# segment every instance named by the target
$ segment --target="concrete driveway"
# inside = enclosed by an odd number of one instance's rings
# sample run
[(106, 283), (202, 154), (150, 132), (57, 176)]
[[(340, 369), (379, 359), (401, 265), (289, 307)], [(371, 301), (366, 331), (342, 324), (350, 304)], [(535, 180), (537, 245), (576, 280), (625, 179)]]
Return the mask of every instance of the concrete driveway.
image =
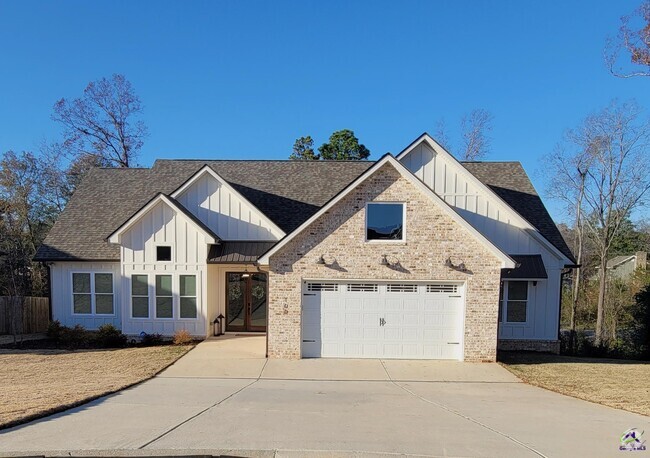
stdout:
[(263, 345), (252, 338), (246, 342), (229, 339), (204, 342), (158, 377), (140, 385), (71, 410), (0, 433), (0, 453), (8, 455), (41, 453), (62, 454), (69, 451), (80, 454), (226, 454), (238, 456), (329, 456), (410, 454), (414, 455), (470, 457), (537, 456), (619, 456), (619, 435), (631, 426), (650, 431), (650, 418), (574, 399), (524, 384), (499, 365), (428, 361), (364, 360), (316, 360), (284, 361), (263, 359)]

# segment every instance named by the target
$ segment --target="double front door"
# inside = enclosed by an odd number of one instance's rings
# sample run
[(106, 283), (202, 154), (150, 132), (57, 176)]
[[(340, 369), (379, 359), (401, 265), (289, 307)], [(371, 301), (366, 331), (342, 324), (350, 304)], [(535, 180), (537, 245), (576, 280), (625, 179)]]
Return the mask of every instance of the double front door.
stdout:
[(248, 273), (234, 272), (226, 274), (226, 331), (239, 331), (262, 332), (266, 331), (267, 317), (267, 273)]

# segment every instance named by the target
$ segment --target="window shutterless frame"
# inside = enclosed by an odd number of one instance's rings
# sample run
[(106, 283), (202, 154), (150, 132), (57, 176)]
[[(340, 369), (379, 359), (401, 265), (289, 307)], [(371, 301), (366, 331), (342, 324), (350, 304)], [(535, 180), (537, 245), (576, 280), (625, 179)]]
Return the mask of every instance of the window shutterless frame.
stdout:
[[(112, 317), (116, 316), (115, 285), (113, 272), (106, 271), (80, 270), (70, 271), (69, 283), (70, 281), (71, 312), (72, 316), (89, 316)], [(111, 293), (96, 293), (95, 276), (97, 274), (111, 275)], [(96, 313), (96, 295), (105, 296), (112, 295), (112, 313), (108, 314), (104, 313)], [(90, 292), (74, 292), (74, 274), (82, 274), (89, 275), (90, 279)], [(83, 295), (90, 295), (90, 301), (91, 309), (90, 313), (79, 313), (75, 312), (75, 295)]]
[[(529, 319), (530, 283), (529, 281), (521, 280), (512, 280), (510, 281), (503, 281), (500, 294), (499, 313), (500, 317), (499, 322), (505, 324), (519, 326), (528, 324)], [(512, 302), (523, 303), (525, 306), (525, 313), (526, 317), (525, 321), (508, 321), (508, 302)], [(526, 287), (526, 299), (509, 299), (509, 288), (511, 283), (525, 283)]]
[[(174, 258), (174, 249), (171, 245), (167, 244), (158, 244), (156, 245), (155, 246), (155, 262), (169, 263), (173, 262)], [(167, 251), (168, 248), (169, 254), (169, 259), (159, 259), (159, 255), (159, 251), (163, 252)], [(160, 253), (164, 255), (166, 253)]]
[[(130, 319), (139, 320), (147, 320), (152, 319), (152, 306), (151, 308), (152, 287), (150, 279), (150, 274), (141, 272), (134, 272), (130, 274), (128, 279), (129, 289), (129, 315)], [(136, 295), (133, 294), (133, 278), (138, 276), (142, 276), (147, 278), (147, 316), (143, 317), (133, 316), (133, 297), (142, 298), (146, 296), (140, 294)]]
[[(406, 242), (406, 202), (392, 201), (370, 201), (365, 203), (365, 214), (364, 237), (364, 241), (368, 243), (385, 243), (402, 244)], [(401, 239), (368, 239), (368, 207), (371, 205), (402, 205), (402, 235)]]

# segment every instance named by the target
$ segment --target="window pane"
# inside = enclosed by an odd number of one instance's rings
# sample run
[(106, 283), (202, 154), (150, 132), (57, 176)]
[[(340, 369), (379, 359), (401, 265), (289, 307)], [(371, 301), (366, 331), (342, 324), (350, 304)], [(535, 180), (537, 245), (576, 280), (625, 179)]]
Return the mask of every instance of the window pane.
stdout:
[(73, 273), (73, 293), (91, 293), (90, 281), (90, 277), (91, 278), (89, 273)]
[(112, 274), (108, 273), (96, 273), (95, 276), (95, 293), (106, 293), (110, 294), (113, 292), (112, 279)]
[(403, 204), (367, 204), (367, 240), (402, 240), (403, 236), (403, 223), (404, 209)]
[(180, 275), (180, 296), (196, 296), (196, 277), (193, 275)]
[(73, 294), (74, 308), (74, 313), (81, 314), (91, 314), (91, 294)]
[(149, 312), (148, 297), (132, 297), (132, 316), (136, 318), (149, 318)]
[(156, 275), (156, 296), (172, 296), (172, 275)]
[(196, 297), (180, 297), (180, 318), (196, 318), (197, 314), (196, 307)]
[(156, 318), (173, 318), (172, 309), (172, 297), (156, 297)]
[(95, 296), (96, 306), (96, 314), (114, 314), (113, 307), (113, 294), (102, 294)]
[(520, 301), (507, 301), (507, 322), (526, 322), (526, 302)]
[(527, 300), (527, 296), (528, 282), (524, 281), (509, 281), (508, 284), (508, 300)]
[(171, 247), (167, 246), (158, 246), (156, 249), (157, 261), (171, 261)]
[(132, 295), (137, 296), (148, 296), (148, 275), (132, 275)]

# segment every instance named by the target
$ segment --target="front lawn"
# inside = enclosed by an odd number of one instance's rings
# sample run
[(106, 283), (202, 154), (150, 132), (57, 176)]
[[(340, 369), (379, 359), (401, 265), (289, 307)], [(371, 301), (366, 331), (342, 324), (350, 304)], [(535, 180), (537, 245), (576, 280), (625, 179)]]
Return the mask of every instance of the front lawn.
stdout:
[(179, 346), (165, 345), (161, 346), (98, 350), (0, 350), (0, 428), (20, 423), (90, 401), (95, 398), (114, 392), (149, 378), (171, 364), (191, 349), (191, 345)]
[(650, 416), (650, 363), (638, 361), (593, 358), (573, 357), (521, 352), (501, 352), (498, 357), (503, 366), (524, 381), (531, 384), (567, 395), (613, 407)]

